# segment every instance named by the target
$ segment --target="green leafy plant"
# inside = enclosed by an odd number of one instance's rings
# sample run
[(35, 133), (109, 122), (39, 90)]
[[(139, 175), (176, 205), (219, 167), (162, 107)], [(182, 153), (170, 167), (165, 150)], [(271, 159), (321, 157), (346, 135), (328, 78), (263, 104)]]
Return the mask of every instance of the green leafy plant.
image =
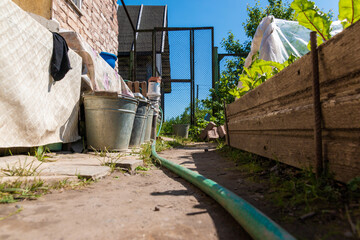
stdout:
[(151, 169), (143, 166), (138, 166), (138, 168), (137, 166), (135, 170), (138, 171), (148, 171)]
[(283, 63), (279, 63), (271, 61), (267, 61), (260, 59), (258, 59), (256, 55), (254, 60), (249, 68), (244, 67), (244, 72), (240, 75), (239, 80), (242, 84), (242, 88), (235, 88), (230, 90), (229, 93), (235, 97), (239, 98), (251, 90), (255, 88), (288, 66), (296, 60), (295, 56), (291, 55), (288, 60)]
[(315, 31), (319, 34), (318, 41), (318, 45), (325, 41), (331, 38), (330, 31), (331, 20), (330, 20), (329, 16), (321, 12), (315, 4), (314, 2), (307, 0), (294, 0), (291, 4), (291, 8), (295, 10), (295, 14), (296, 18), (300, 25), (302, 25), (310, 30)]
[[(295, 0), (291, 3), (291, 7), (295, 12), (295, 16), (299, 24), (309, 29), (318, 33), (317, 44), (319, 45), (325, 41), (329, 40), (332, 37), (330, 36), (332, 20), (331, 22), (331, 14), (327, 14), (320, 11), (313, 1), (306, 0)], [(360, 19), (360, 0), (339, 0), (339, 14), (338, 18), (342, 23), (343, 27), (346, 28)]]
[[(142, 159), (145, 166), (149, 166), (153, 165), (151, 153), (152, 151), (151, 143), (146, 143), (141, 146), (141, 149), (139, 154), (141, 159)], [(165, 141), (161, 139), (157, 139), (155, 147), (157, 152), (160, 152), (171, 148), (170, 144), (169, 146), (169, 141)]]
[(35, 149), (34, 154), (37, 159), (42, 162), (47, 162), (47, 158), (48, 158), (50, 157), (46, 156), (47, 153), (51, 153), (49, 148), (45, 146), (40, 146), (36, 148)]
[(344, 28), (346, 28), (360, 19), (360, 0), (340, 0), (339, 3), (339, 15), (338, 17), (341, 22), (342, 20), (342, 24)]
[(0, 203), (7, 203), (18, 202), (16, 201), (27, 199), (32, 200), (37, 198), (48, 191), (48, 187), (44, 186), (44, 182), (42, 180), (38, 180), (30, 184), (26, 182), (16, 181), (12, 183), (4, 183), (0, 184)]

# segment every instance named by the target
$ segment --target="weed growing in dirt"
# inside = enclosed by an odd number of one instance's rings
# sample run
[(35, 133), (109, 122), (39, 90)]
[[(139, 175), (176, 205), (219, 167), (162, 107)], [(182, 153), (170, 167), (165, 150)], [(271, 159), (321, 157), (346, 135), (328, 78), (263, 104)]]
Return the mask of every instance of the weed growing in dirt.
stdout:
[(45, 146), (40, 146), (34, 149), (34, 155), (37, 159), (38, 160), (42, 162), (47, 162), (47, 158), (48, 158), (50, 157), (46, 156), (46, 153), (51, 153), (49, 148)]
[(138, 171), (148, 171), (151, 169), (143, 166), (138, 166), (138, 168), (137, 166), (135, 170)]
[(12, 203), (24, 200), (35, 200), (45, 194), (52, 190), (69, 189), (76, 189), (87, 186), (96, 181), (90, 178), (79, 177), (79, 181), (72, 182), (67, 179), (62, 180), (56, 183), (51, 185), (47, 185), (41, 180), (35, 180), (31, 183), (27, 182), (17, 181), (10, 183), (8, 182), (0, 184), (0, 204)]
[[(141, 146), (140, 155), (140, 157), (143, 161), (145, 165), (145, 166), (149, 166), (153, 165), (152, 159), (151, 155), (152, 149), (151, 143), (146, 143)], [(160, 152), (171, 148), (171, 146), (169, 143), (169, 141), (165, 141), (161, 139), (158, 139), (155, 146), (156, 152)]]
[(111, 173), (115, 171), (116, 170), (121, 170), (117, 166), (118, 163), (120, 158), (124, 156), (123, 154), (113, 151), (108, 151), (105, 147), (105, 150), (101, 150), (100, 152), (93, 148), (91, 149), (95, 152), (95, 156), (99, 156), (98, 160), (100, 161), (101, 166), (109, 166), (111, 170)]
[[(283, 212), (291, 212), (299, 216), (310, 213), (315, 213), (321, 216), (330, 216), (335, 212), (344, 213), (346, 208), (349, 215), (348, 220), (354, 234), (360, 234), (360, 178), (356, 178), (346, 184), (335, 181), (331, 175), (317, 178), (311, 169), (298, 169), (284, 164), (224, 145), (219, 145), (218, 152), (234, 162), (238, 170), (245, 173), (248, 173), (244, 175), (250, 180), (261, 183), (266, 186), (268, 190), (264, 194), (265, 197), (281, 208)], [(351, 219), (357, 219), (355, 222)]]
[(27, 163), (27, 159), (24, 159), (26, 160), (22, 163), (23, 162), (19, 160), (17, 164), (12, 164), (14, 165), (7, 164), (6, 168), (1, 169), (2, 172), (7, 176), (37, 176), (41, 173), (38, 170), (42, 163), (39, 164), (35, 163), (35, 160), (30, 161), (32, 162)]
[(29, 200), (33, 200), (39, 197), (47, 192), (49, 188), (45, 186), (44, 187), (44, 182), (40, 180), (30, 183), (18, 181), (11, 183), (4, 183), (0, 184), (0, 203), (9, 203), (16, 202), (22, 200), (28, 199)]
[(173, 141), (169, 141), (167, 142), (170, 146), (174, 148), (177, 147), (183, 147), (192, 142), (193, 142), (195, 141), (191, 138), (185, 138), (175, 137), (174, 136)]

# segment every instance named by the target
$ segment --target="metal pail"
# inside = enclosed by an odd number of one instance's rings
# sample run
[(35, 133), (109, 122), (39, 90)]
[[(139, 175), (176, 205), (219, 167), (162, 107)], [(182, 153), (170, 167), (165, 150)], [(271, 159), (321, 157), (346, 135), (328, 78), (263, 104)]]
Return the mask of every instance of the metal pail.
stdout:
[(119, 95), (118, 97), (102, 96), (84, 95), (86, 131), (87, 139), (87, 145), (89, 149), (93, 148), (97, 150), (115, 150), (119, 151), (128, 149), (132, 130), (136, 111), (138, 105), (138, 101), (137, 99)]
[(150, 141), (152, 125), (154, 109), (153, 107), (150, 107), (148, 117), (147, 115), (146, 126), (145, 131), (144, 142), (146, 142)]
[(190, 124), (176, 124), (172, 125), (173, 130), (173, 134), (176, 136), (184, 138), (188, 138), (188, 134), (190, 126)]
[(141, 142), (142, 133), (145, 131), (145, 128), (149, 106), (149, 105), (147, 100), (139, 100), (139, 104), (137, 109), (135, 118), (131, 135), (129, 147), (136, 147), (140, 146)]

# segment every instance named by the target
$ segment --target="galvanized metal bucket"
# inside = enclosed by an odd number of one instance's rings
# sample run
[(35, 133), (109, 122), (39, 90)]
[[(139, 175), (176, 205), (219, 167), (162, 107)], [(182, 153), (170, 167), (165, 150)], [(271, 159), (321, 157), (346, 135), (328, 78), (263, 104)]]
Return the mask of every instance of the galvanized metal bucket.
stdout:
[(176, 124), (172, 125), (173, 130), (173, 134), (176, 136), (184, 138), (188, 138), (188, 134), (190, 126), (190, 124)]
[(145, 132), (144, 138), (144, 142), (146, 142), (150, 141), (152, 125), (153, 118), (154, 108), (151, 106), (149, 110), (148, 116), (147, 116)]
[(130, 141), (129, 147), (136, 147), (140, 146), (141, 143), (142, 133), (145, 132), (145, 127), (149, 108), (149, 104), (147, 100), (139, 100), (139, 104), (136, 113), (132, 131)]
[(138, 101), (137, 99), (119, 95), (119, 97), (86, 95), (84, 97), (87, 143), (88, 149), (105, 150), (114, 150), (119, 151), (126, 150), (129, 145), (132, 130), (136, 111), (138, 105)]

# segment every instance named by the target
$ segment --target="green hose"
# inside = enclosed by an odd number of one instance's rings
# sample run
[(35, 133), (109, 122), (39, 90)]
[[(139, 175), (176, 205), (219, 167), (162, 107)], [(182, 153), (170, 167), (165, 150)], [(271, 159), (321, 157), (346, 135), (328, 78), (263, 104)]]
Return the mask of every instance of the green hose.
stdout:
[(227, 210), (249, 234), (254, 239), (264, 240), (277, 239), (282, 239), (293, 240), (295, 238), (256, 208), (237, 195), (213, 181), (201, 175), (161, 157), (156, 152), (155, 146), (156, 142), (153, 140), (152, 147), (152, 156), (159, 160), (162, 165), (199, 188), (204, 192), (215, 200)]

